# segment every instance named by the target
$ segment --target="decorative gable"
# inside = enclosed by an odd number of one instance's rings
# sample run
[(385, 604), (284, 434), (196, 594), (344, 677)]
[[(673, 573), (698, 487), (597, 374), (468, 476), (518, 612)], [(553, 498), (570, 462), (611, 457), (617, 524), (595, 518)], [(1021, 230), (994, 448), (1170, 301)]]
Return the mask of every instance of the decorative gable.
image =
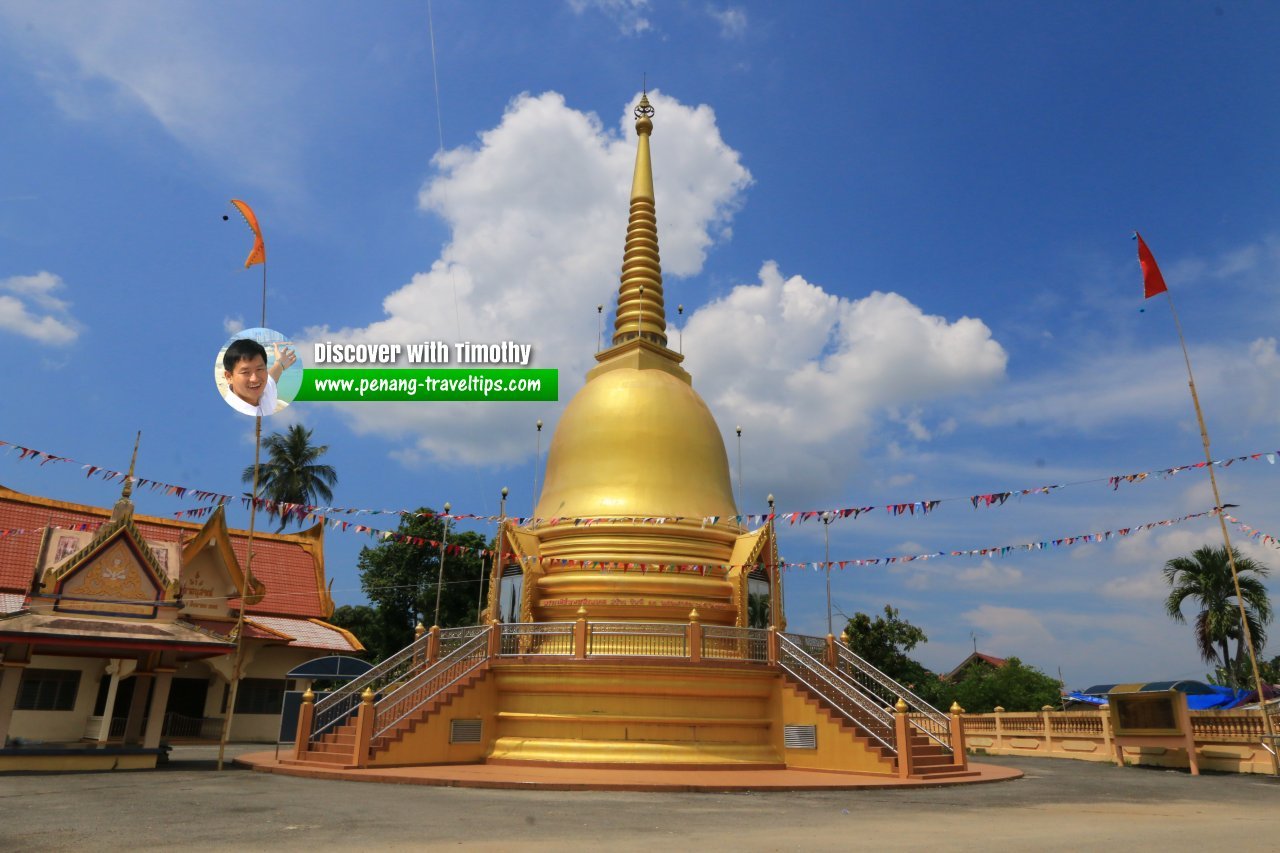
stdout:
[(54, 609), (60, 612), (106, 614), (153, 619), (160, 603), (172, 601), (176, 595), (176, 586), (156, 563), (154, 555), (131, 522), (126, 519), (107, 526), (83, 549), (64, 564), (46, 573), (42, 591), (54, 597)]

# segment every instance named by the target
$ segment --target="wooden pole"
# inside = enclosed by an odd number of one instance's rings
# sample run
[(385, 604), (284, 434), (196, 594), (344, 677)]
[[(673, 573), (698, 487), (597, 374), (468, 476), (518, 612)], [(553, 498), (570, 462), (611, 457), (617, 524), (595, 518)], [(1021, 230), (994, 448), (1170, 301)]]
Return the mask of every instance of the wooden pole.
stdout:
[[(1277, 742), (1266, 704), (1266, 700), (1244, 602), (1241, 592), (1235, 559), (1215, 473), (1209, 437), (1201, 405), (1199, 401), (1188, 350), (1182, 328), (1170, 293), (1166, 288), (1165, 293), (1178, 335), (1188, 375), (1188, 383), (1199, 427), (1215, 504), (1214, 514), (1218, 518), (1231, 572), (1240, 615), (1242, 633), (1249, 655), (1254, 680), (1259, 700), (1259, 712), (1262, 716), (1264, 731), (1270, 744), (1274, 747)], [(1280, 763), (1275, 752), (1270, 752), (1273, 775), (1280, 775)]]

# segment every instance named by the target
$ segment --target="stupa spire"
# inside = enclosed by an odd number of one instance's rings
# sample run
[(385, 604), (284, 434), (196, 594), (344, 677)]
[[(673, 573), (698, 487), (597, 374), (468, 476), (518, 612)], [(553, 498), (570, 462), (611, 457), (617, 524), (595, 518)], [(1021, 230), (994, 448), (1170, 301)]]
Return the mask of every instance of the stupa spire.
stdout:
[(638, 143), (630, 201), (630, 213), (624, 252), (613, 345), (639, 337), (666, 347), (667, 342), (665, 312), (655, 210), (655, 200), (650, 145), (654, 110), (644, 93), (634, 110)]

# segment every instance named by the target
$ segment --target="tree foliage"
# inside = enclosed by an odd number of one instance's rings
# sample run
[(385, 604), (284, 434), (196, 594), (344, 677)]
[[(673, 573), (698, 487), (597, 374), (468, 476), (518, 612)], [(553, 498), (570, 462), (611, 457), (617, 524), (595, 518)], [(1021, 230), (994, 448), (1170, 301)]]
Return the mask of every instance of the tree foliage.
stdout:
[[(387, 539), (374, 546), (362, 549), (357, 561), (363, 591), (378, 612), (384, 655), (398, 650), (412, 642), (415, 625), (420, 619), (425, 628), (431, 626), (436, 611), (437, 585), (441, 547)], [(483, 560), (476, 551), (489, 546), (482, 535), (474, 531), (458, 532), (450, 527), (448, 545), (465, 549), (463, 553), (445, 553), (439, 627), (450, 627), (477, 624), (480, 587)], [(407, 536), (435, 542), (443, 541), (444, 522), (432, 514), (427, 517), (417, 514), (402, 516), (397, 532)], [(487, 579), (488, 560), (484, 558), (484, 573)], [(422, 508), (418, 513), (433, 513), (430, 509)], [(485, 580), (485, 599), (488, 595), (488, 584)]]
[(909, 653), (928, 640), (925, 632), (900, 617), (898, 609), (886, 604), (883, 613), (873, 618), (859, 611), (849, 620), (845, 629), (849, 648), (869, 663), (914, 692), (931, 705), (945, 711), (956, 701), (971, 713), (989, 712), (999, 705), (1008, 710), (1038, 710), (1045, 704), (1058, 705), (1061, 695), (1059, 683), (1039, 670), (1025, 665), (1017, 658), (1010, 658), (999, 668), (983, 662), (967, 667), (956, 682), (948, 682), (912, 658)]
[(1008, 711), (1036, 711), (1047, 705), (1058, 707), (1061, 701), (1061, 688), (1058, 681), (1035, 668), (1025, 665), (1016, 657), (1009, 657), (1000, 668), (983, 661), (967, 667), (962, 678), (952, 686), (951, 695), (967, 711), (973, 713), (989, 713), (999, 706)]
[[(338, 477), (333, 467), (316, 461), (328, 451), (328, 445), (315, 445), (311, 443), (312, 431), (294, 423), (285, 433), (273, 433), (262, 439), (262, 448), (267, 451), (267, 460), (259, 465), (259, 496), (273, 502), (312, 505), (331, 503), (333, 496), (331, 487), (337, 483)], [(278, 533), (292, 521), (302, 522), (301, 517), (281, 515)], [(254, 466), (247, 466), (242, 475), (243, 481), (251, 484), (254, 479)]]
[[(1240, 610), (1226, 548), (1206, 546), (1194, 551), (1190, 557), (1177, 557), (1166, 562), (1163, 572), (1171, 590), (1165, 602), (1166, 613), (1178, 622), (1186, 622), (1182, 607), (1188, 598), (1199, 607), (1194, 628), (1198, 648), (1204, 662), (1218, 665), (1228, 680), (1233, 680), (1241, 662), (1247, 660), (1243, 631), (1240, 626)], [(1241, 555), (1233, 549), (1240, 590), (1245, 606), (1245, 615), (1255, 649), (1260, 653), (1266, 641), (1266, 624), (1271, 621), (1272, 613), (1264, 579), (1269, 573), (1269, 567)], [(1235, 655), (1230, 647), (1235, 640)]]

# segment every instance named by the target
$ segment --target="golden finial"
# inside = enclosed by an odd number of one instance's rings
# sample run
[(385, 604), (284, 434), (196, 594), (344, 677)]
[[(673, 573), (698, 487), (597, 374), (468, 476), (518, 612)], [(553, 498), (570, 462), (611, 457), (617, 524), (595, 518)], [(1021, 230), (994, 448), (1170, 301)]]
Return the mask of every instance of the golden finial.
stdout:
[(696, 607), (690, 611), (688, 618), (690, 622), (698, 622), (700, 617)]
[(613, 340), (614, 346), (639, 337), (657, 344), (665, 348), (667, 344), (665, 311), (659, 250), (650, 144), (654, 111), (645, 92), (634, 110), (638, 140), (632, 190), (630, 198), (630, 214), (625, 245)]
[(314, 702), (315, 695), (311, 688), (309, 687), (304, 693), (302, 699), (305, 704), (310, 704)]
[(374, 693), (371, 687), (366, 687), (361, 696), (362, 703), (367, 704), (373, 704), (374, 700)]
[(122, 491), (122, 499), (126, 500), (130, 498), (132, 493), (135, 468), (141, 433), (139, 429), (136, 435), (135, 442), (128, 471)]
[(959, 705), (958, 701), (953, 701), (949, 711), (952, 715), (958, 714), (962, 714), (966, 711)]
[(577, 610), (576, 615), (578, 619), (585, 619), (588, 614), (585, 605), (580, 605), (579, 609)]
[(899, 697), (894, 707), (896, 712), (900, 714), (905, 714), (909, 709), (907, 704), (903, 698)]

